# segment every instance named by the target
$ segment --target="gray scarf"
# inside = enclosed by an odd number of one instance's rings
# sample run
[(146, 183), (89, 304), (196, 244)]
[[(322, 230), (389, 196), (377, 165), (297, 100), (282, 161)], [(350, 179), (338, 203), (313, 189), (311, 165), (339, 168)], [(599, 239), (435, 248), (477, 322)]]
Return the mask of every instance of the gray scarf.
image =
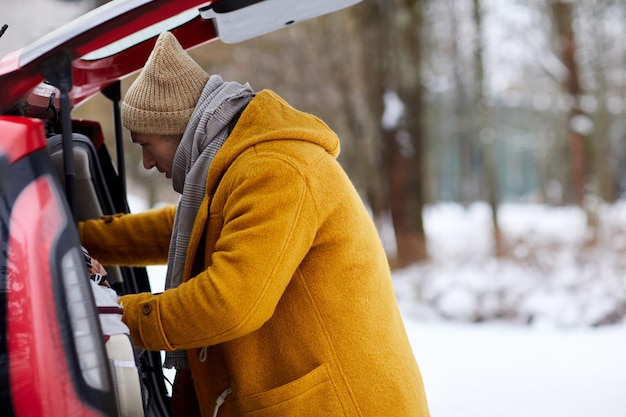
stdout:
[[(210, 164), (230, 133), (239, 115), (255, 95), (248, 83), (244, 85), (234, 82), (224, 82), (220, 76), (212, 75), (206, 85), (189, 120), (173, 161), (172, 178), (174, 190), (181, 194), (175, 217), (169, 250), (165, 289), (175, 288), (181, 284), (187, 255), (187, 248), (198, 209), (206, 193), (206, 180)], [(185, 351), (166, 352), (164, 367), (182, 369), (188, 367)]]

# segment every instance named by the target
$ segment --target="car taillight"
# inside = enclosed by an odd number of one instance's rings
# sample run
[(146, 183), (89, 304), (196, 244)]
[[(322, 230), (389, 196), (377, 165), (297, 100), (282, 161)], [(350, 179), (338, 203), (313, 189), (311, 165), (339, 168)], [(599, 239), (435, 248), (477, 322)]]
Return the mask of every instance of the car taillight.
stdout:
[[(29, 180), (15, 197), (9, 223), (7, 275), (7, 351), (12, 404), (16, 416), (44, 415), (49, 416), (114, 416), (118, 414), (100, 326), (75, 227), (58, 185), (50, 175), (45, 174)], [(40, 159), (38, 164), (49, 164), (48, 160)]]
[(109, 380), (107, 376), (108, 363), (105, 356), (102, 341), (102, 336), (90, 289), (86, 280), (86, 273), (83, 255), (76, 247), (72, 247), (61, 257), (61, 273), (67, 301), (67, 310), (70, 320), (74, 343), (83, 378), (88, 385), (99, 390), (106, 391), (110, 389)]

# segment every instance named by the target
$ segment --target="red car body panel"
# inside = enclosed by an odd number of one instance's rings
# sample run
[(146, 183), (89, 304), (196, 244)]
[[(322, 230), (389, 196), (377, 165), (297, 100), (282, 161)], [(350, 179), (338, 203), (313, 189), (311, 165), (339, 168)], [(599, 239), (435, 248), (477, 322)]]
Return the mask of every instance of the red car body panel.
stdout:
[(0, 131), (3, 137), (0, 141), (0, 152), (7, 156), (9, 163), (13, 163), (26, 155), (39, 149), (46, 147), (46, 139), (44, 133), (43, 124), (41, 120), (14, 116), (0, 116)]
[(50, 295), (53, 284), (51, 280), (52, 273), (49, 262), (52, 246), (66, 221), (66, 216), (60, 209), (62, 205), (54, 191), (51, 177), (43, 176), (30, 183), (16, 200), (10, 222), (8, 272), (8, 338), (8, 349), (11, 360), (10, 382), (15, 414), (19, 416), (95, 416), (99, 415), (80, 400), (69, 377), (67, 361), (64, 354), (56, 354), (64, 349), (54, 300)]
[[(0, 85), (4, 85), (0, 92), (0, 113), (6, 111), (17, 101), (25, 96), (44, 79), (40, 72), (40, 65), (59, 51), (67, 53), (71, 61), (74, 61), (72, 99), (75, 106), (114, 81), (135, 71), (142, 67), (154, 44), (154, 39), (138, 45), (123, 53), (106, 60), (92, 64), (84, 62), (75, 62), (81, 57), (152, 25), (191, 9), (214, 2), (203, 0), (128, 0), (124, 2), (112, 2), (89, 13), (64, 26), (62, 31), (55, 31), (27, 47), (8, 55), (5, 59), (0, 61)], [(193, 28), (181, 28), (176, 35), (181, 37), (183, 47), (188, 48), (216, 39), (216, 32), (211, 20), (198, 19)]]
[[(76, 60), (73, 65), (73, 71), (74, 87), (70, 93), (71, 101), (75, 106), (97, 93), (113, 82), (141, 69), (148, 57), (154, 46), (155, 39), (151, 39), (111, 57), (96, 61)], [(171, 31), (177, 38), (183, 48), (189, 49), (217, 38), (213, 22), (196, 18), (184, 26)]]

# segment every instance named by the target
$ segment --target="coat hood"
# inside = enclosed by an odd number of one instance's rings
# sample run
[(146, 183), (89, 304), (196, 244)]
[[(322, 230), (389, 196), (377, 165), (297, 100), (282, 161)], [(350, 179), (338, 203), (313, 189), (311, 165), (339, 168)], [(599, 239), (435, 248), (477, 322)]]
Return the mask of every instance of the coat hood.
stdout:
[[(340, 152), (340, 143), (337, 134), (333, 131), (321, 120), (315, 116), (295, 109), (279, 96), (271, 90), (261, 90), (247, 106), (223, 147), (212, 162), (208, 177), (210, 183), (212, 178), (218, 178), (239, 155), (247, 149), (264, 142), (278, 140), (297, 140), (316, 144), (325, 150), (336, 158)], [(225, 148), (229, 149), (224, 152)]]

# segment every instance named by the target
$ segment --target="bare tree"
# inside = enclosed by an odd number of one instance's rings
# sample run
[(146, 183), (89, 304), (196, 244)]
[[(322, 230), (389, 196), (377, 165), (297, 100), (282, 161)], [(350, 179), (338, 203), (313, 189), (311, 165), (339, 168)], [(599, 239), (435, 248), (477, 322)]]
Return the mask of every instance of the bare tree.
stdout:
[(479, 115), (478, 120), (478, 135), (481, 141), (484, 169), (484, 175), (487, 193), (487, 200), (491, 209), (492, 225), (495, 254), (498, 256), (505, 254), (504, 241), (501, 234), (498, 217), (499, 193), (497, 178), (497, 168), (493, 148), (494, 130), (492, 124), (490, 107), (485, 97), (485, 73), (483, 53), (483, 25), (481, 0), (473, 0), (473, 16), (475, 32), (475, 43), (473, 56), (474, 64), (474, 78), (476, 102)]
[(458, 0), (448, 0), (447, 4), (450, 21), (450, 51), (454, 83), (454, 132), (457, 151), (458, 168), (457, 172), (458, 196), (460, 203), (466, 206), (476, 199), (476, 190), (472, 165), (472, 160), (477, 147), (475, 141), (476, 134), (475, 117), (475, 107), (470, 93), (475, 80), (467, 74), (467, 67), (463, 52), (465, 48), (465, 38), (460, 27), (463, 22), (463, 8), (459, 7)]
[(392, 4), (387, 3), (390, 11), (389, 32), (391, 39), (386, 55), (392, 64), (387, 73), (387, 88), (397, 93), (404, 105), (404, 123), (387, 132), (385, 155), (389, 185), (389, 201), (397, 246), (396, 266), (402, 267), (423, 259), (428, 256), (422, 211), (426, 201), (425, 194), (427, 175), (425, 164), (425, 137), (423, 125), (423, 111), (424, 95), (421, 74), (421, 33), (424, 2), (417, 0), (396, 0)]
[(366, 163), (361, 163), (362, 167), (361, 173), (366, 180), (363, 188), (365, 196), (371, 207), (375, 219), (380, 228), (382, 223), (383, 215), (388, 209), (388, 201), (387, 180), (383, 166), (383, 131), (381, 123), (384, 110), (383, 100), (385, 80), (385, 56), (383, 52), (387, 49), (387, 44), (385, 20), (380, 18), (384, 13), (385, 2), (377, 1), (363, 2), (357, 6), (350, 9), (351, 13), (351, 20), (350, 30), (351, 38), (350, 47), (353, 51), (355, 58), (350, 69), (349, 77), (353, 80), (354, 90), (345, 95), (354, 98), (349, 104), (355, 107), (354, 132), (356, 138), (361, 138), (362, 145), (366, 151), (364, 155)]
[(586, 133), (581, 128), (581, 122), (588, 117), (581, 108), (582, 89), (579, 77), (579, 65), (576, 53), (577, 45), (573, 23), (573, 11), (574, 3), (563, 0), (548, 0), (554, 24), (556, 39), (556, 46), (561, 60), (567, 70), (566, 78), (562, 81), (564, 90), (568, 97), (567, 134), (569, 148), (570, 162), (571, 188), (572, 199), (574, 203), (582, 207), (584, 203), (588, 158), (586, 139)]
[(615, 82), (615, 74), (621, 72), (626, 51), (621, 42), (615, 42), (616, 35), (613, 22), (623, 22), (626, 8), (623, 2), (614, 0), (594, 0), (578, 4), (579, 17), (578, 26), (579, 60), (582, 64), (580, 77), (584, 84), (585, 94), (589, 103), (586, 109), (593, 121), (593, 129), (588, 137), (589, 151), (593, 155), (589, 168), (590, 181), (593, 185), (592, 191), (603, 201), (612, 202), (619, 196), (620, 158), (621, 139), (619, 136), (621, 117), (615, 114), (617, 110), (614, 105), (622, 94)]

